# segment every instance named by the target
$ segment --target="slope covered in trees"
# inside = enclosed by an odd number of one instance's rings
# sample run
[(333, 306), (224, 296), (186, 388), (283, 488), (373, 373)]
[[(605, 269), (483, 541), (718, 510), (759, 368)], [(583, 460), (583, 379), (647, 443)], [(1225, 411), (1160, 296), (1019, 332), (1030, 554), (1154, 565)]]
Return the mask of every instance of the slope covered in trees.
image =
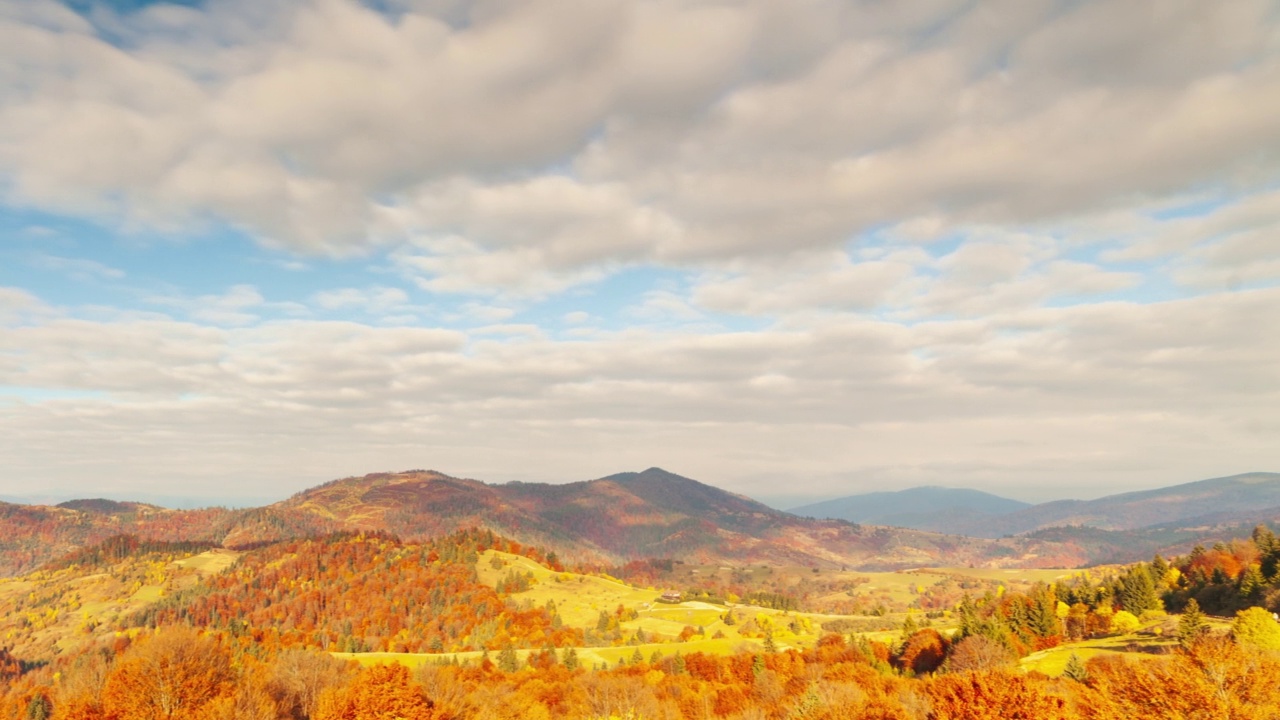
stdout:
[[(598, 633), (561, 619), (555, 603), (531, 603), (526, 562), (546, 578), (568, 576), (550, 553), (477, 529), (416, 544), (378, 533), (351, 533), (276, 543), (242, 553), (234, 564), (198, 574), (194, 568), (211, 554), (198, 545), (165, 545), (121, 537), (49, 565), (10, 595), (31, 609), (57, 610), (93, 577), (138, 572), (143, 587), (167, 588), (141, 609), (122, 616), (112, 632), (71, 633), (81, 641), (0, 653), (0, 718), (197, 718), (210, 720), (300, 718), (574, 718), (631, 717), (740, 719), (872, 717), (905, 720), (975, 719), (1262, 718), (1280, 714), (1280, 627), (1270, 614), (1280, 549), (1271, 531), (1261, 527), (1251, 537), (1166, 560), (1082, 573), (1015, 591), (1000, 583), (959, 599), (946, 617), (911, 614), (891, 634), (830, 633), (807, 644), (796, 643), (781, 624), (807, 622), (803, 613), (700, 600), (675, 611), (752, 627), (761, 640), (709, 654), (684, 634), (654, 645), (618, 631), (634, 608), (600, 609)], [(1055, 677), (1019, 670), (1018, 658), (1097, 637), (1129, 633), (1152, 622), (1177, 628), (1164, 654), (1132, 657), (1114, 653), (1072, 661)], [(413, 670), (397, 665), (359, 667), (327, 653), (328, 651), (418, 651), (434, 659)], [(591, 642), (618, 643), (607, 667), (581, 661)], [(1196, 600), (1214, 615), (1238, 608), (1229, 634), (1213, 630)], [(1180, 620), (1165, 622), (1162, 608), (1183, 602), (1189, 607)], [(591, 587), (574, 582), (562, 586), (569, 594)], [(4, 622), (24, 615), (7, 606)], [(1219, 605), (1231, 587), (1233, 606)]]
[[(290, 541), (245, 554), (232, 569), (188, 590), (171, 596), (129, 619), (130, 624), (148, 626), (180, 624), (219, 629), (270, 648), (303, 646), (338, 652), (451, 652), (487, 649), (576, 645), (582, 642), (581, 631), (553, 626), (554, 616), (545, 608), (513, 609), (494, 589), (478, 582), (474, 565), (479, 551), (498, 546), (511, 550), (517, 545), (486, 532), (464, 532), (423, 544), (407, 544), (389, 535), (345, 534), (304, 541)], [(519, 546), (523, 551), (543, 559), (541, 552)]]
[(0, 685), (0, 717), (137, 720), (174, 717), (216, 720), (338, 719), (593, 718), (749, 719), (760, 718), (886, 718), (896, 720), (1165, 720), (1169, 718), (1213, 718), (1255, 720), (1280, 714), (1280, 660), (1271, 652), (1221, 636), (1203, 637), (1168, 655), (1139, 661), (1105, 657), (1081, 663), (1072, 674), (1054, 678), (1020, 672), (1009, 665), (1008, 657), (967, 639), (955, 645), (942, 665), (936, 666), (941, 639), (928, 631), (914, 634), (894, 660), (901, 670), (885, 662), (883, 647), (830, 634), (812, 649), (713, 655), (697, 653), (638, 659), (601, 671), (574, 666), (568, 653), (538, 652), (521, 666), (504, 668), (488, 659), (467, 666), (426, 664), (414, 672), (397, 665), (354, 666), (311, 651), (264, 652), (239, 646), (224, 634), (169, 627), (22, 672)]
[[(1119, 512), (1150, 520), (1226, 508), (1192, 528), (1178, 525), (1123, 531), (1061, 526), (1024, 536), (989, 539), (798, 517), (731, 493), (653, 467), (645, 471), (568, 484), (514, 483), (498, 486), (427, 471), (375, 474), (332, 481), (270, 506), (247, 509), (170, 510), (142, 504), (94, 500), (74, 501), (55, 507), (0, 504), (0, 577), (19, 575), (68, 552), (126, 533), (148, 541), (213, 543), (233, 550), (342, 531), (386, 532), (408, 540), (427, 539), (474, 526), (554, 549), (566, 559), (605, 565), (652, 557), (668, 557), (697, 562), (790, 564), (826, 567), (894, 568), (945, 565), (996, 565), (1008, 567), (1074, 567), (1100, 562), (1131, 562), (1156, 552), (1179, 553), (1200, 541), (1210, 545), (1245, 514), (1253, 520), (1274, 521), (1280, 510), (1266, 511), (1266, 499), (1280, 490), (1279, 476), (1256, 474), (1095, 501), (1090, 506), (1112, 508), (1089, 516), (1041, 514), (1028, 527), (1109, 517)], [(1009, 529), (984, 519), (968, 531), (981, 535), (1001, 534)], [(1040, 512), (1037, 506), (1002, 518)]]

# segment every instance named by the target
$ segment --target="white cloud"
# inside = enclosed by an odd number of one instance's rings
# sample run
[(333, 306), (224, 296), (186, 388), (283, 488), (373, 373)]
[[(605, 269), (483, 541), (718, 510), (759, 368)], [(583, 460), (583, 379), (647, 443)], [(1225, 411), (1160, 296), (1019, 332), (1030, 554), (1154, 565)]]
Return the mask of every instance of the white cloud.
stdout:
[[(0, 7), (0, 173), (7, 205), (90, 218), (119, 233), (244, 231), (315, 281), (329, 265), (308, 255), (374, 255), (368, 281), (343, 279), (302, 294), (227, 279), (225, 292), (148, 298), (169, 316), (101, 307), (53, 308), (54, 295), (0, 288), (0, 385), (104, 393), (0, 408), (0, 452), (20, 474), (72, 483), (84, 469), (57, 464), (70, 438), (103, 478), (145, 456), (158, 476), (210, 483), (234, 475), (250, 486), (284, 475), (315, 480), (377, 468), (432, 466), (499, 479), (573, 479), (654, 463), (714, 481), (789, 474), (831, 479), (880, 472), (903, 481), (1012, 483), (1018, 477), (1104, 484), (1127, 470), (1143, 478), (1274, 466), (1277, 417), (1279, 172), (1280, 40), (1267, 2), (904, 3), (561, 0), (545, 3), (397, 2), (387, 15), (348, 0), (234, 1), (77, 15), (60, 4), (35, 0)], [(45, 267), (115, 281), (121, 271), (81, 259), (45, 255)], [(545, 311), (573, 327), (558, 335), (524, 321)], [(756, 332), (731, 332), (716, 324), (724, 313), (750, 317)], [(566, 292), (589, 283), (600, 308)], [(415, 305), (419, 293), (463, 296)], [(417, 327), (431, 321), (468, 328), (467, 332)], [(389, 270), (415, 293), (386, 285)]]
[(798, 255), (783, 263), (750, 263), (739, 266), (735, 272), (705, 273), (694, 290), (693, 297), (696, 304), (721, 312), (756, 315), (768, 315), (813, 309), (833, 311), (871, 310), (888, 301), (893, 293), (914, 277), (916, 266), (928, 257), (917, 253), (901, 253), (881, 259), (855, 262), (847, 254), (836, 252)]
[(32, 264), (38, 267), (64, 273), (73, 279), (80, 281), (97, 280), (117, 280), (123, 278), (126, 274), (118, 269), (96, 261), (78, 258), (69, 258), (44, 254), (40, 254), (32, 258)]
[(0, 321), (7, 322), (14, 322), (19, 318), (33, 312), (38, 312), (47, 310), (42, 302), (32, 294), (20, 288), (0, 286)]
[(0, 445), (19, 471), (41, 467), (40, 477), (65, 477), (57, 458), (72, 437), (85, 457), (99, 457), (107, 477), (113, 464), (140, 472), (126, 457), (146, 455), (151, 474), (187, 463), (179, 476), (243, 478), (245, 490), (281, 473), (308, 481), (376, 468), (430, 466), (492, 478), (577, 479), (648, 462), (728, 484), (769, 470), (790, 477), (834, 477), (844, 471), (892, 466), (899, 475), (929, 482), (947, 473), (955, 484), (1006, 482), (1017, 475), (1066, 481), (1072, 474), (1158, 482), (1172, 472), (1213, 474), (1223, 467), (1268, 467), (1275, 462), (1273, 430), (1280, 426), (1277, 293), (1273, 288), (1146, 305), (1119, 303), (1026, 310), (1000, 317), (901, 324), (832, 314), (796, 328), (713, 334), (667, 329), (630, 330), (556, 342), (529, 325), (494, 326), (471, 334), (422, 328), (377, 328), (353, 323), (286, 321), (227, 328), (166, 320), (89, 321), (56, 317), (0, 330), (0, 385), (108, 393), (0, 408)]
[(409, 304), (409, 297), (402, 289), (388, 287), (373, 287), (368, 289), (344, 288), (316, 293), (313, 297), (315, 304), (327, 310), (356, 309), (375, 315), (383, 315), (404, 310)]
[(226, 1), (195, 9), (158, 6), (130, 14), (95, 13), (99, 29), (54, 3), (29, 3), (0, 21), (0, 39), (13, 59), (0, 109), (0, 161), (13, 200), (129, 226), (188, 231), (194, 222), (228, 222), (277, 247), (342, 255), (419, 238), (419, 248), (400, 255), (429, 291), (544, 294), (603, 277), (629, 263), (670, 263), (714, 269), (745, 256), (831, 251), (868, 228), (892, 223), (937, 238), (950, 224), (1033, 223), (1105, 211), (1133, 201), (1215, 185), (1256, 190), (1274, 178), (1280, 110), (1280, 61), (1266, 3), (1190, 4), (1095, 2), (1063, 10), (1029, 2), (1014, 9), (940, 2), (900, 10), (832, 2), (711, 4), (609, 1), (457, 6), (447, 11), (409, 4), (390, 16), (344, 0), (291, 4)]
[(267, 301), (255, 286), (244, 284), (230, 286), (223, 294), (207, 294), (193, 297), (176, 293), (149, 296), (144, 299), (149, 304), (171, 309), (183, 314), (193, 321), (221, 327), (234, 327), (254, 325), (261, 321), (265, 313), (271, 313), (294, 317), (310, 316), (310, 310), (306, 304), (292, 301)]

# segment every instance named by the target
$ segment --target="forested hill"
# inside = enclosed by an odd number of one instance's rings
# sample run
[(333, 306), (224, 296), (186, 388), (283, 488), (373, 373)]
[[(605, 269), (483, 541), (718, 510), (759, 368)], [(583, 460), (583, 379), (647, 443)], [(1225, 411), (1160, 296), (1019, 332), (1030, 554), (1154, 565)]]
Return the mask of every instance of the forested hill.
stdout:
[(990, 542), (908, 530), (858, 526), (838, 521), (814, 521), (776, 510), (749, 499), (654, 467), (643, 472), (618, 474), (596, 480), (564, 484), (520, 483), (493, 485), (451, 477), (431, 470), (376, 474), (334, 481), (304, 492), (271, 508), (312, 513), (348, 526), (387, 531), (403, 537), (427, 537), (471, 526), (487, 527), (502, 534), (545, 545), (575, 559), (612, 561), (648, 557), (671, 557), (701, 561), (764, 562), (836, 566), (909, 566), (934, 563), (1014, 562), (1028, 552), (1023, 541)]
[(1034, 540), (984, 540), (797, 517), (747, 498), (655, 468), (569, 484), (514, 483), (494, 485), (426, 470), (375, 474), (332, 481), (270, 506), (244, 510), (173, 510), (129, 503), (75, 502), (62, 507), (0, 505), (0, 574), (11, 575), (36, 567), (52, 558), (123, 532), (153, 540), (206, 542), (232, 549), (344, 530), (380, 531), (408, 539), (430, 538), (473, 527), (490, 529), (521, 541), (543, 545), (576, 562), (607, 563), (647, 557), (671, 557), (689, 561), (890, 568), (940, 564), (1085, 563), (1070, 547)]
[[(1001, 515), (961, 511), (953, 525), (967, 524), (968, 536), (803, 517), (773, 509), (755, 501), (657, 468), (564, 484), (524, 483), (491, 484), (428, 470), (373, 474), (331, 481), (269, 506), (247, 509), (172, 510), (143, 504), (102, 500), (71, 501), (55, 507), (0, 504), (0, 576), (11, 576), (111, 536), (126, 533), (155, 541), (208, 543), (231, 549), (349, 530), (383, 531), (405, 539), (425, 539), (476, 526), (553, 549), (570, 561), (604, 564), (653, 556), (711, 563), (764, 563), (826, 567), (897, 568), (936, 565), (979, 565), (1073, 567), (1100, 561), (1125, 562), (1148, 557), (1152, 551), (1179, 553), (1242, 522), (1271, 522), (1280, 512), (1266, 509), (1280, 506), (1280, 475), (1257, 473), (1084, 502), (1048, 503)], [(1014, 537), (999, 536), (1067, 524), (1116, 530), (1050, 531)], [(873, 516), (878, 523), (891, 522), (884, 513)]]

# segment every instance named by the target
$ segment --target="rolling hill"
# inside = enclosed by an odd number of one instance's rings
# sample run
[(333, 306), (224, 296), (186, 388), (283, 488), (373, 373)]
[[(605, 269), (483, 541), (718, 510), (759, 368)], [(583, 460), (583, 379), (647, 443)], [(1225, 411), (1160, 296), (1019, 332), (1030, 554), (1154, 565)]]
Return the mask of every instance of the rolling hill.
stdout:
[[(563, 560), (600, 566), (651, 557), (736, 566), (757, 563), (835, 568), (888, 569), (937, 565), (1066, 567), (1149, 558), (1153, 549), (1174, 552), (1249, 524), (1280, 520), (1280, 474), (1255, 473), (1088, 501), (1058, 501), (998, 514), (996, 509), (1017, 503), (981, 493), (928, 488), (866, 496), (847, 511), (872, 522), (802, 517), (658, 468), (563, 484), (527, 483), (491, 484), (428, 470), (373, 474), (330, 481), (272, 505), (247, 509), (174, 510), (138, 503), (97, 500), (70, 501), (56, 507), (0, 503), (0, 578), (29, 571), (56, 557), (116, 535), (133, 534), (145, 540), (206, 543), (229, 549), (246, 549), (281, 540), (311, 537), (343, 530), (381, 531), (409, 540), (436, 537), (468, 528), (483, 528), (555, 551)], [(925, 524), (929, 529), (883, 526), (880, 523)]]
[(207, 542), (230, 549), (244, 549), (279, 540), (314, 536), (340, 530), (383, 531), (407, 539), (432, 538), (475, 526), (550, 548), (566, 560), (603, 565), (647, 557), (666, 557), (697, 562), (731, 564), (763, 563), (830, 567), (896, 568), (936, 564), (1002, 564), (1078, 563), (1087, 561), (1056, 545), (1018, 539), (997, 541), (797, 517), (746, 498), (654, 467), (645, 471), (565, 484), (519, 483), (493, 485), (427, 470), (374, 474), (331, 481), (272, 505), (251, 509), (173, 510), (138, 504), (79, 500), (61, 507), (0, 505), (0, 575), (12, 575), (35, 568), (55, 557), (118, 534), (131, 533), (150, 540)]
[(703, 562), (811, 564), (894, 567), (926, 564), (936, 557), (959, 563), (1006, 561), (1024, 554), (1018, 542), (996, 543), (911, 530), (874, 528), (831, 520), (814, 521), (776, 510), (753, 500), (656, 468), (569, 484), (515, 483), (496, 485), (450, 477), (434, 471), (383, 473), (335, 481), (303, 492), (270, 508), (282, 511), (306, 512), (354, 528), (385, 531), (407, 538), (427, 537), (475, 526), (551, 547), (566, 557), (587, 562), (608, 562), (645, 557), (672, 557)]

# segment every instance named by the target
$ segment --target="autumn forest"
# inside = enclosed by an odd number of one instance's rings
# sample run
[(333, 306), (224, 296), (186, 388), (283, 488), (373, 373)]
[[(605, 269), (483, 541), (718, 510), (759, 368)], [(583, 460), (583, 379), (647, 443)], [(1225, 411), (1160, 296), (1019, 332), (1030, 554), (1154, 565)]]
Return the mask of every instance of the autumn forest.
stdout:
[[(380, 532), (343, 532), (232, 551), (200, 542), (165, 542), (120, 535), (47, 563), (33, 573), (0, 581), (0, 627), (6, 646), (0, 659), (0, 719), (135, 720), (170, 718), (262, 720), (568, 718), (890, 718), (908, 720), (1107, 718), (1264, 718), (1280, 714), (1280, 628), (1269, 610), (1280, 602), (1280, 541), (1263, 525), (1250, 536), (1146, 563), (1063, 572), (1055, 579), (993, 580), (978, 569), (861, 574), (808, 568), (695, 566), (673, 559), (631, 562), (617, 567), (566, 566), (554, 553), (483, 530), (467, 530), (413, 543)], [(900, 591), (876, 593), (872, 588), (897, 578), (909, 581)], [(658, 589), (676, 587), (679, 603), (658, 604)]]

